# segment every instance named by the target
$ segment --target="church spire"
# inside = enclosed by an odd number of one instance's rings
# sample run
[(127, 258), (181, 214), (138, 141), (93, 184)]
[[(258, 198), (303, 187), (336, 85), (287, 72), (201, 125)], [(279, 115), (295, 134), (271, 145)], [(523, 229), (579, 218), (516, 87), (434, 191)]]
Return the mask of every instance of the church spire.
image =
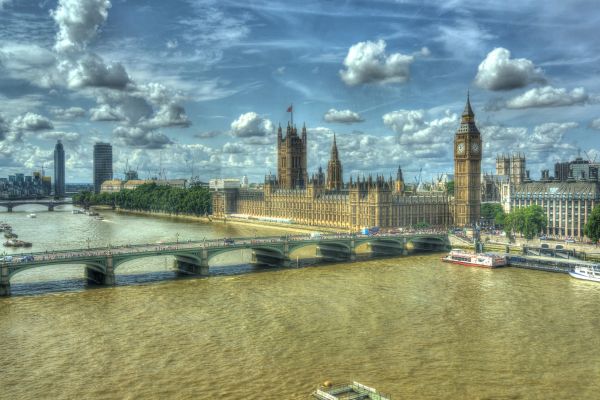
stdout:
[(343, 186), (342, 171), (342, 167), (339, 158), (337, 146), (335, 132), (331, 149), (331, 155), (328, 164), (327, 178), (326, 187), (329, 190), (341, 190)]
[(336, 136), (334, 132), (333, 142), (331, 150), (331, 157), (330, 157), (333, 161), (333, 159), (338, 160), (339, 157), (338, 152), (336, 141)]

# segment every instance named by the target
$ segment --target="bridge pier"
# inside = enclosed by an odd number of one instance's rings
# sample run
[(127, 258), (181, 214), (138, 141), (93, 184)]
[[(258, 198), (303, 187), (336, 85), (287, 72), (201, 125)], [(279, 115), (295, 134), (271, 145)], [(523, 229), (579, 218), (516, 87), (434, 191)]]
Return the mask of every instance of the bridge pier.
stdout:
[(111, 286), (115, 285), (116, 281), (114, 272), (113, 259), (112, 255), (108, 255), (106, 259), (105, 264), (105, 271), (100, 271), (90, 266), (86, 266), (85, 271), (86, 280), (89, 285), (94, 285)]
[(13, 206), (11, 205), (6, 205), (7, 211), (8, 212), (13, 212)]
[(9, 296), (11, 295), (9, 276), (9, 266), (7, 265), (2, 265), (0, 268), (0, 297)]
[(48, 211), (51, 212), (49, 211), (54, 211), (54, 206), (53, 204), (49, 204), (48, 207)]
[(190, 275), (209, 276), (208, 251), (205, 249), (203, 249), (200, 254), (200, 262), (198, 262), (198, 259), (185, 256), (176, 256), (176, 259), (174, 261), (174, 266), (180, 275)]

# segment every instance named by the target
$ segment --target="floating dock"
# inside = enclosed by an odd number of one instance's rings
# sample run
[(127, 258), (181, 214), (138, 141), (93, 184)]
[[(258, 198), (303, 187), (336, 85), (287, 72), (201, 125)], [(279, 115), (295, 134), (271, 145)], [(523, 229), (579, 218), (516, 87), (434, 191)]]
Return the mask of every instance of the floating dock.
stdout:
[(573, 270), (576, 266), (598, 266), (598, 263), (595, 263), (574, 258), (567, 259), (545, 256), (516, 255), (506, 254), (510, 266), (520, 268), (539, 270), (550, 272), (564, 273), (568, 273)]

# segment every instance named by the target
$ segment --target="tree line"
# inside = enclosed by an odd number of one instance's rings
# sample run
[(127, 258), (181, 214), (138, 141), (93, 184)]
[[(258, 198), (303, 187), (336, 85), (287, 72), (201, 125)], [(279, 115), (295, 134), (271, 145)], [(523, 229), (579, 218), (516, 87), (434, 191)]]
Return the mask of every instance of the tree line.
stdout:
[(123, 190), (113, 193), (102, 193), (96, 194), (89, 191), (83, 191), (73, 196), (73, 202), (84, 206), (99, 205), (114, 206), (125, 210), (168, 213), (177, 215), (181, 214), (202, 215), (211, 214), (211, 197), (208, 188), (196, 186), (185, 189), (155, 184), (157, 183), (148, 183), (131, 190)]

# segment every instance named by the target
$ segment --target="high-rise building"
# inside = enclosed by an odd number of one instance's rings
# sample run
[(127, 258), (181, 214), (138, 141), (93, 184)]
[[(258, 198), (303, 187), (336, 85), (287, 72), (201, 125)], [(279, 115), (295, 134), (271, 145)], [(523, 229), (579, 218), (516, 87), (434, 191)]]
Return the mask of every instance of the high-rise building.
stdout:
[(326, 187), (327, 190), (334, 190), (338, 191), (343, 188), (342, 167), (339, 157), (336, 142), (335, 133), (331, 150), (331, 155), (328, 164), (327, 176)]
[(455, 186), (455, 224), (458, 226), (471, 226), (479, 222), (480, 215), (481, 195), (481, 174), (482, 142), (480, 133), (475, 124), (474, 114), (471, 107), (468, 95), (466, 105), (461, 118), (461, 124), (455, 135), (454, 144)]
[(94, 189), (95, 193), (100, 193), (102, 183), (107, 180), (112, 180), (113, 176), (112, 161), (112, 144), (99, 142), (94, 144), (93, 165), (93, 169)]
[(288, 124), (285, 137), (282, 136), (282, 129), (279, 125), (277, 137), (278, 163), (277, 177), (279, 187), (287, 189), (305, 188), (308, 180), (307, 169), (307, 142), (306, 127), (303, 125), (301, 136), (298, 136), (296, 127)]
[(60, 139), (57, 141), (54, 152), (54, 195), (58, 197), (64, 197), (65, 193), (65, 154), (63, 146)]

